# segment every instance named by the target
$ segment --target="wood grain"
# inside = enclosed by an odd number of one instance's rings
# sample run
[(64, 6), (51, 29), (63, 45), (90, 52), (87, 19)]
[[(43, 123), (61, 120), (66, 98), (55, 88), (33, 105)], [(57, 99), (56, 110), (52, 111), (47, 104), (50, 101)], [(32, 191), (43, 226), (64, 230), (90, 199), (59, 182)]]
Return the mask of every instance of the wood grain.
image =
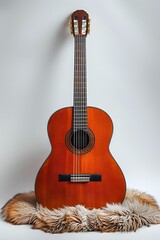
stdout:
[(122, 202), (125, 197), (126, 185), (124, 176), (120, 168), (112, 156), (109, 150), (109, 144), (112, 136), (113, 126), (111, 119), (105, 112), (97, 108), (89, 107), (87, 108), (88, 120), (88, 127), (93, 131), (95, 138), (95, 143), (93, 148), (86, 154), (78, 155), (79, 170), (81, 173), (98, 174), (102, 174), (102, 181), (100, 182), (77, 183), (65, 182), (58, 182), (58, 174), (71, 174), (75, 168), (76, 154), (73, 153), (67, 148), (65, 140), (67, 132), (72, 128), (72, 116), (73, 110), (72, 106), (67, 108), (61, 109), (52, 115), (48, 123), (48, 132), (52, 148), (51, 152), (39, 171), (36, 179), (35, 190), (37, 201), (49, 209), (67, 206), (73, 206), (78, 204), (82, 204), (89, 208), (97, 207), (96, 208), (102, 207), (107, 203), (113, 203)]

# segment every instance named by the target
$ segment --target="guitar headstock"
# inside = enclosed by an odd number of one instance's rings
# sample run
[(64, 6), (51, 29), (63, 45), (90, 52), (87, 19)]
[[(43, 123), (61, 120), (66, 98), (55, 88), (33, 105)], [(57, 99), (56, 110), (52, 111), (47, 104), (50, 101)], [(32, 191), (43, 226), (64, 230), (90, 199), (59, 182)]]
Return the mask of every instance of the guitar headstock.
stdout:
[(90, 21), (88, 13), (83, 10), (78, 10), (74, 12), (71, 16), (70, 23), (70, 27), (71, 33), (75, 36), (87, 36), (87, 35), (90, 31)]

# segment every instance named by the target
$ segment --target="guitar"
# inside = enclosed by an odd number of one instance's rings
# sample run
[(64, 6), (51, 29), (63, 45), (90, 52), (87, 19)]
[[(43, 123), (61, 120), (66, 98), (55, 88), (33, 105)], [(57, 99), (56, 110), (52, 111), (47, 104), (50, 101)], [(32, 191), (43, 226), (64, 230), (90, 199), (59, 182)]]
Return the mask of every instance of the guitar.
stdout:
[(73, 107), (66, 107), (55, 112), (50, 118), (48, 122), (48, 133), (52, 148), (48, 157), (40, 169), (37, 175), (35, 185), (35, 192), (37, 201), (45, 207), (50, 209), (81, 204), (89, 208), (98, 208), (102, 207), (107, 203), (113, 203), (122, 202), (125, 196), (126, 185), (124, 176), (120, 168), (112, 156), (109, 150), (109, 146), (112, 134), (113, 128), (112, 120), (107, 113), (100, 109), (87, 106), (86, 61), (86, 37), (89, 31), (89, 16), (84, 10), (76, 10), (71, 16), (71, 31), (74, 37), (75, 46), (74, 61), (74, 94)]

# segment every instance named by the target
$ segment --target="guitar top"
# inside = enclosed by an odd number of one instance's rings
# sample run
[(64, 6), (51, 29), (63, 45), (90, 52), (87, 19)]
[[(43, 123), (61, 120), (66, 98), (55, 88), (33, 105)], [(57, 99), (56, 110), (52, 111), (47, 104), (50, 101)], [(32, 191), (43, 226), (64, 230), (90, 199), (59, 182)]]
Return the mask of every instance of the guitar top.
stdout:
[(122, 202), (125, 196), (126, 188), (125, 178), (119, 166), (111, 154), (109, 148), (110, 141), (112, 136), (113, 128), (113, 124), (111, 119), (108, 114), (99, 108), (87, 106), (87, 87), (86, 64), (86, 40), (90, 27), (89, 15), (84, 10), (77, 10), (72, 14), (70, 23), (71, 31), (74, 37), (74, 92), (73, 107), (66, 107), (55, 112), (50, 118), (48, 124), (48, 133), (52, 147), (49, 155), (37, 174), (35, 185), (35, 193), (38, 202), (49, 209), (80, 204), (84, 205), (89, 208), (99, 208), (105, 206), (106, 203), (113, 203)]

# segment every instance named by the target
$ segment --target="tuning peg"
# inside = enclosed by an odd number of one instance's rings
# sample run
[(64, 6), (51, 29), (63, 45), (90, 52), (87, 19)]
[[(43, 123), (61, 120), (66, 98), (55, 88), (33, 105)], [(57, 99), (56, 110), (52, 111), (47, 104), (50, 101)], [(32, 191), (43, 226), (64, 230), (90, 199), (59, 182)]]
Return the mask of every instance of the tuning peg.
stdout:
[(70, 33), (73, 34), (72, 19), (70, 16), (70, 22), (69, 23), (70, 29)]
[(88, 19), (88, 33), (90, 33), (90, 19)]

